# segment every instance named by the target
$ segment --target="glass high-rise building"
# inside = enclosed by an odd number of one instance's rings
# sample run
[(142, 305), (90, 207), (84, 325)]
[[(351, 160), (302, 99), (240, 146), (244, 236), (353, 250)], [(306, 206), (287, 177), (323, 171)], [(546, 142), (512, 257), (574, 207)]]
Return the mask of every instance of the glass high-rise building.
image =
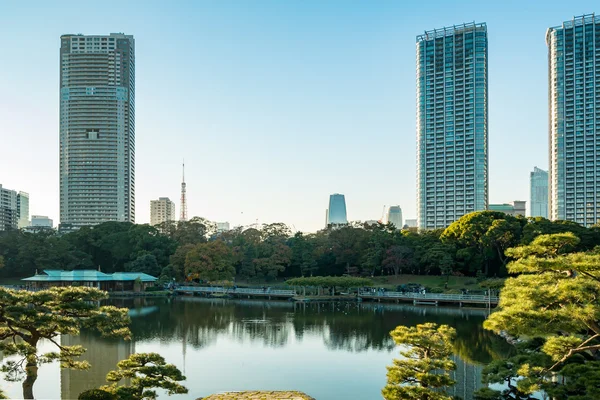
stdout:
[(488, 52), (487, 27), (485, 23), (469, 23), (427, 31), (416, 38), (417, 90), (417, 179), (418, 225), (420, 229), (431, 229), (444, 228), (462, 216), (471, 212), (485, 210), (488, 204)]
[(60, 60), (60, 222), (75, 227), (98, 224), (107, 221), (135, 221), (135, 46), (133, 35), (118, 34), (85, 36), (79, 35), (61, 35)]
[(530, 217), (539, 217), (548, 218), (548, 172), (537, 167), (534, 167), (534, 169), (530, 174)]
[(327, 211), (327, 226), (332, 225), (342, 225), (348, 223), (346, 210), (345, 195), (336, 193), (331, 195), (330, 196), (329, 203), (329, 207)]
[(387, 221), (388, 223), (392, 223), (396, 229), (401, 229), (403, 228), (403, 224), (402, 211), (400, 206), (390, 206), (388, 210)]
[(17, 195), (17, 207), (18, 223), (17, 221), (18, 228), (24, 228), (30, 225), (29, 216), (29, 194), (25, 192), (20, 191)]
[(549, 120), (549, 218), (553, 220), (568, 220), (590, 226), (600, 221), (600, 206), (598, 200), (600, 193), (600, 19), (591, 14), (577, 17), (565, 22), (560, 26), (549, 28), (546, 34), (546, 41), (548, 48)]

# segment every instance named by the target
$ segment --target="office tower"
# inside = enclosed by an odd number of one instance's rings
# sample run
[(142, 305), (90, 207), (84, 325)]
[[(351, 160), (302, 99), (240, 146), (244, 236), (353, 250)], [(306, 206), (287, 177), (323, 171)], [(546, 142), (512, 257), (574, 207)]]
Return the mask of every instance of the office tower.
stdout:
[(549, 119), (549, 217), (552, 220), (569, 220), (588, 226), (595, 224), (600, 220), (600, 206), (598, 200), (600, 193), (600, 93), (600, 20), (592, 14), (575, 17), (560, 26), (549, 28), (546, 34), (546, 42), (548, 47)]
[(388, 223), (392, 223), (395, 227), (397, 229), (402, 229), (403, 225), (402, 212), (400, 206), (390, 206), (388, 210), (387, 221)]
[(53, 220), (49, 218), (47, 217), (49, 216), (32, 215), (31, 220), (31, 227), (53, 228)]
[(504, 213), (512, 216), (516, 216), (520, 215), (524, 217), (526, 214), (526, 201), (520, 201), (516, 200), (509, 204), (505, 203), (501, 204), (488, 204), (488, 210), (491, 211), (503, 212)]
[(3, 188), (0, 183), (0, 231), (3, 231), (13, 229), (17, 229), (18, 225), (17, 200), (17, 193), (16, 191)]
[(418, 227), (418, 223), (417, 219), (406, 219), (405, 224), (408, 228), (416, 228)]
[(220, 233), (225, 232), (230, 230), (230, 226), (229, 222), (217, 222), (216, 224), (217, 232)]
[(135, 47), (133, 35), (114, 34), (106, 35), (61, 35), (60, 62), (60, 223), (75, 228), (110, 221), (135, 221)]
[(328, 212), (327, 219), (327, 225), (340, 225), (348, 223), (347, 218), (345, 198), (343, 194), (336, 194), (338, 193), (330, 195)]
[(157, 225), (169, 221), (175, 221), (175, 206), (174, 202), (167, 197), (161, 197), (157, 200), (152, 200), (150, 206), (151, 210), (150, 225)]
[(18, 228), (23, 228), (29, 226), (29, 194), (25, 192), (20, 191), (17, 195), (17, 208)]
[(486, 209), (488, 202), (488, 100), (487, 57), (488, 51), (487, 28), (485, 23), (469, 23), (425, 32), (416, 38), (417, 71), (417, 178), (418, 224), (420, 229), (444, 228), (465, 214)]
[(548, 172), (534, 166), (534, 171), (530, 173), (530, 217), (541, 217), (548, 218)]

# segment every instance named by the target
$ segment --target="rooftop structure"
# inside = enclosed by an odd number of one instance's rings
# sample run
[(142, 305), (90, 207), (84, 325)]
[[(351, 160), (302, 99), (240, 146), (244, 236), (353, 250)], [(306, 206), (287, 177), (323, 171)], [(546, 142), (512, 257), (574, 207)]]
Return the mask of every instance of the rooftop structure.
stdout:
[(76, 284), (83, 286), (94, 287), (104, 290), (110, 291), (119, 290), (135, 290), (135, 282), (140, 283), (139, 290), (143, 290), (147, 286), (155, 282), (159, 279), (145, 273), (135, 272), (116, 272), (112, 274), (108, 274), (95, 270), (74, 270), (70, 271), (60, 270), (43, 270), (43, 272), (22, 280), (31, 285), (32, 288), (40, 289), (55, 286), (69, 286)]

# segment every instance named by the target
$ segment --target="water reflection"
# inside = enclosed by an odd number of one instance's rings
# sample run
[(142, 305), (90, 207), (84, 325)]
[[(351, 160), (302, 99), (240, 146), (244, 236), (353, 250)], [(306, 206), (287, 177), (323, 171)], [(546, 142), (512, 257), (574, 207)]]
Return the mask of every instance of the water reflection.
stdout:
[[(136, 351), (157, 351), (187, 373), (190, 396), (181, 398), (195, 398), (224, 390), (263, 389), (295, 389), (305, 391), (320, 400), (335, 399), (342, 395), (340, 387), (344, 386), (350, 399), (380, 399), (380, 391), (385, 383), (385, 368), (398, 353), (388, 333), (400, 324), (411, 326), (426, 322), (452, 325), (457, 331), (455, 360), (457, 364), (455, 394), (470, 399), (472, 391), (480, 387), (481, 371), (484, 365), (496, 358), (508, 355), (511, 350), (505, 341), (482, 329), (481, 325), (487, 314), (486, 310), (416, 306), (400, 304), (346, 303), (299, 304), (291, 302), (272, 302), (178, 297), (180, 298), (130, 299), (111, 300), (113, 304), (131, 308), (133, 342), (104, 340), (88, 333), (75, 338), (65, 338), (67, 344), (80, 344), (88, 349), (85, 357), (93, 366), (91, 372), (61, 370), (61, 391), (63, 399), (75, 398), (83, 390), (103, 384), (107, 372), (115, 367), (117, 361)], [(299, 372), (280, 376), (282, 371)], [(227, 374), (219, 373), (221, 367)]]

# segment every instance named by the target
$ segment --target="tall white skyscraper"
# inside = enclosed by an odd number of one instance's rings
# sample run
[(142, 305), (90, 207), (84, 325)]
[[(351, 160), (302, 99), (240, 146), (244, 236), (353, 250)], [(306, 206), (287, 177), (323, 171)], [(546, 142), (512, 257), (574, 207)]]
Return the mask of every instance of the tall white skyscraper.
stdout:
[(600, 119), (600, 20), (593, 14), (576, 17), (560, 26), (549, 28), (546, 34), (546, 41), (548, 48), (549, 120), (549, 219), (554, 220), (569, 220), (588, 226), (600, 222)]
[(157, 200), (152, 200), (150, 205), (151, 211), (150, 225), (157, 225), (169, 221), (175, 221), (175, 205), (173, 201), (166, 197), (161, 197)]
[(107, 35), (61, 35), (60, 60), (60, 222), (77, 227), (93, 225), (107, 221), (135, 221), (135, 45), (133, 35), (113, 34)]
[(431, 229), (444, 228), (462, 216), (471, 212), (485, 210), (488, 204), (488, 51), (487, 27), (485, 23), (469, 23), (425, 32), (417, 37), (416, 49), (417, 59), (417, 178), (418, 224), (420, 229)]

